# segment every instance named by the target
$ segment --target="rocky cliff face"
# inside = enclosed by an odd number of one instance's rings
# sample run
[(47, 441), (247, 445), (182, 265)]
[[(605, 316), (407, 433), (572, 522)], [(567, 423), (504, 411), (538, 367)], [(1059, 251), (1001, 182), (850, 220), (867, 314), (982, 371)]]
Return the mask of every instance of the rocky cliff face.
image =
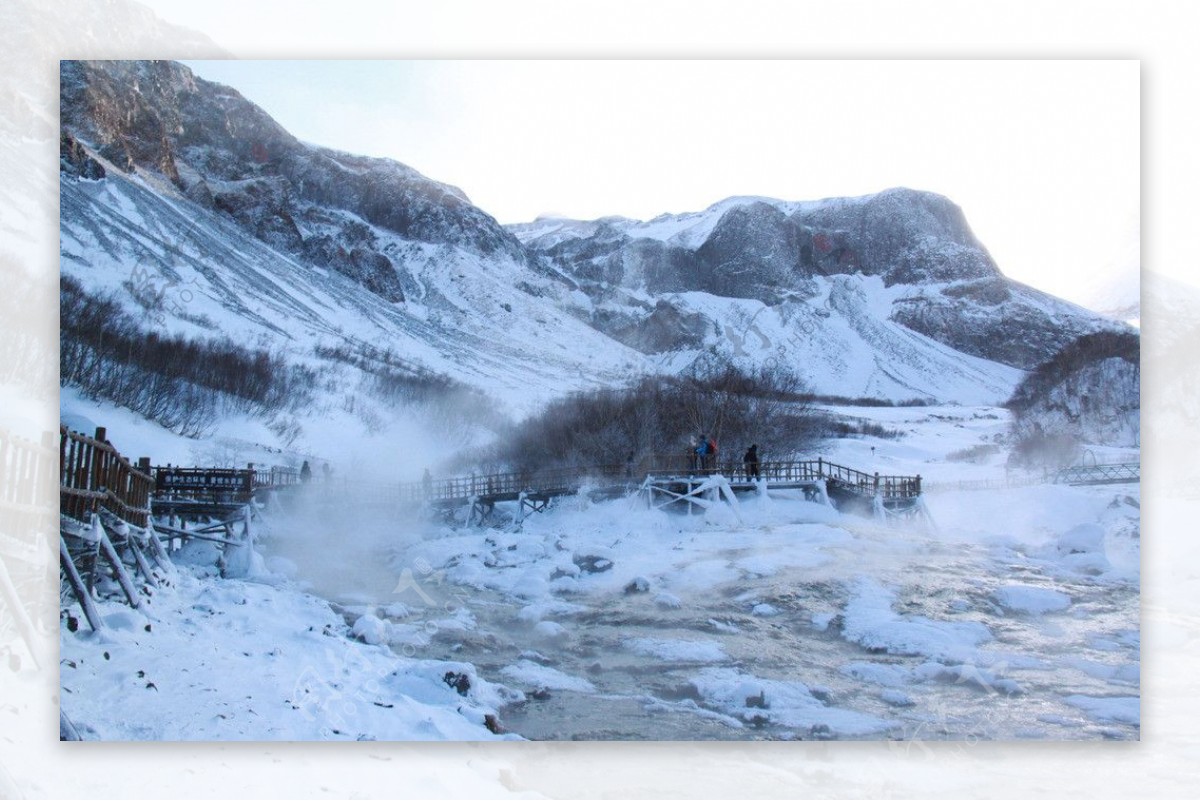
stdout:
[(389, 160), (356, 156), (302, 144), (260, 109), (232, 89), (199, 79), (181, 64), (158, 61), (110, 61), (102, 62), (63, 62), (61, 73), (61, 114), (64, 133), (93, 147), (99, 155), (122, 170), (163, 176), (190, 200), (228, 216), (257, 239), (308, 264), (341, 272), (389, 301), (404, 300), (403, 281), (390, 254), (364, 222), (416, 242), (456, 245), (483, 255), (523, 260), (526, 255), (518, 242), (457, 189), (428, 179), (406, 166)]
[[(617, 218), (588, 223), (546, 220), (510, 228), (526, 245), (579, 281), (582, 289), (598, 299), (613, 301), (616, 289), (657, 297), (695, 291), (723, 297), (753, 299), (772, 307), (809, 302), (824, 297), (816, 279), (856, 275), (881, 279), (893, 299), (886, 316), (899, 324), (961, 352), (1021, 369), (1031, 369), (1081, 334), (1113, 327), (1099, 316), (1006, 279), (971, 230), (961, 209), (941, 195), (897, 188), (866, 197), (794, 203), (760, 198), (732, 198), (698, 213), (660, 217), (645, 223)], [(661, 316), (641, 315), (642, 322), (660, 332), (644, 340), (661, 342)]]

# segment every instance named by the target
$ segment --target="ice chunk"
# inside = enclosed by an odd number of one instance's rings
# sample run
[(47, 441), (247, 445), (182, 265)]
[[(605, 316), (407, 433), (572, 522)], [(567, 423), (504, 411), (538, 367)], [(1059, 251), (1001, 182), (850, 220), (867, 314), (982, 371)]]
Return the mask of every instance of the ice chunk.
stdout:
[(1052, 589), (1026, 585), (1008, 585), (993, 591), (993, 597), (999, 605), (1011, 612), (1034, 615), (1063, 611), (1071, 605), (1071, 597)]
[(586, 679), (572, 676), (547, 666), (538, 664), (532, 661), (523, 659), (513, 665), (507, 666), (500, 671), (508, 680), (537, 689), (560, 690), (587, 693), (596, 692), (595, 686)]
[(358, 618), (352, 628), (352, 635), (368, 644), (375, 645), (390, 642), (390, 626), (387, 622), (372, 614), (367, 614)]
[(625, 648), (636, 653), (674, 662), (718, 662), (727, 661), (729, 657), (718, 643), (705, 640), (682, 640), (638, 638), (624, 641)]
[(1140, 725), (1140, 698), (1127, 696), (1111, 697), (1101, 697), (1082, 695), (1073, 695), (1062, 699), (1068, 704), (1083, 710), (1091, 719), (1102, 722), (1114, 722)]

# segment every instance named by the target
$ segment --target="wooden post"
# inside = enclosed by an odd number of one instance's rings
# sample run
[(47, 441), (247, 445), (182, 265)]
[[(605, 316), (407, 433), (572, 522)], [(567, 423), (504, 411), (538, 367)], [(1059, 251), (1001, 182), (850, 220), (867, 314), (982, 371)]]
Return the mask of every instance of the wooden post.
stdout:
[[(154, 576), (148, 563), (144, 555), (131, 534), (128, 540), (128, 546), (134, 557), (136, 566), (139, 572), (141, 572), (149, 584), (156, 589), (160, 586), (158, 581)], [(152, 531), (150, 535), (153, 539), (154, 535)]]
[(140, 605), (140, 601), (131, 579), (120, 557), (108, 536), (102, 524), (97, 519), (95, 523), (100, 535), (100, 551), (113, 568), (116, 578), (124, 593), (130, 606), (137, 609)]
[(104, 624), (85, 584), (74, 564), (65, 541), (60, 534), (60, 566), (66, 574), (74, 595), (79, 602), (86, 618), (94, 632), (104, 629)]

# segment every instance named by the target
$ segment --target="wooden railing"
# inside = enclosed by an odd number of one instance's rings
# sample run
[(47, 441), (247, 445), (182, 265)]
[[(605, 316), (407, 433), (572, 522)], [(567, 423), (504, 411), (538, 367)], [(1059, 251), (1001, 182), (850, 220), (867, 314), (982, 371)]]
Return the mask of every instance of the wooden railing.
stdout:
[(568, 494), (588, 485), (606, 487), (624, 484), (639, 485), (648, 475), (658, 478), (721, 475), (734, 482), (746, 482), (759, 478), (775, 483), (826, 480), (863, 495), (880, 495), (886, 499), (911, 498), (921, 494), (921, 477), (872, 474), (828, 462), (823, 459), (796, 461), (760, 461), (755, 472), (742, 463), (728, 460), (706, 463), (686, 455), (649, 458), (633, 462), (590, 467), (519, 471), (404, 483), (396, 487), (397, 499), (403, 502), (442, 502), (481, 497), (514, 496), (521, 493)]
[(153, 477), (142, 468), (136, 468), (107, 441), (105, 428), (97, 428), (94, 436), (90, 437), (60, 426), (60, 510), (62, 514), (81, 522), (88, 522), (93, 514), (104, 508), (127, 523), (143, 528), (148, 525)]
[(301, 483), (300, 471), (294, 468), (273, 466), (269, 468), (260, 468), (254, 469), (252, 464), (253, 474), (253, 488), (271, 488), (295, 485)]

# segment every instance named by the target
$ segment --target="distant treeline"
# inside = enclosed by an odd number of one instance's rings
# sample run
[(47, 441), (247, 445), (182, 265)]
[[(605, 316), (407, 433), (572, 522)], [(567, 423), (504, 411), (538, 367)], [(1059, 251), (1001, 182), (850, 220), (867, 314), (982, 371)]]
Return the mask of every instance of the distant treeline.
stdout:
[(1140, 336), (1134, 332), (1105, 331), (1082, 336), (1068, 344), (1055, 355), (1029, 373), (1016, 388), (1005, 406), (1015, 412), (1019, 413), (1028, 409), (1037, 403), (1051, 390), (1069, 376), (1086, 366), (1108, 358), (1121, 358), (1135, 365), (1140, 365)]
[[(378, 408), (419, 407), (426, 421), (441, 431), (458, 431), (472, 425), (499, 426), (506, 422), (489, 398), (453, 379), (417, 366), (388, 349), (357, 341), (318, 345), (314, 352), (324, 363), (313, 368), (289, 359), (283, 353), (247, 347), (227, 338), (195, 339), (149, 327), (110, 294), (92, 294), (71, 276), (62, 276), (60, 288), (60, 385), (78, 387), (86, 397), (111, 401), (183, 435), (194, 437), (207, 433), (220, 418), (234, 412), (269, 418), (267, 425), (289, 444), (301, 431), (296, 413), (306, 409), (319, 414), (340, 396), (342, 409), (358, 417), (370, 431), (387, 425)], [(365, 398), (375, 398), (379, 404), (364, 403)]]
[(63, 275), (60, 286), (60, 384), (79, 387), (85, 396), (112, 401), (186, 436), (198, 436), (208, 430), (219, 416), (232, 412), (265, 413), (294, 409), (310, 402), (317, 372), (301, 365), (289, 364), (280, 354), (247, 348), (228, 339), (193, 340), (182, 335), (144, 329), (111, 295), (89, 294), (76, 279)]
[(934, 406), (939, 404), (937, 400), (925, 398), (913, 398), (896, 401), (888, 399), (872, 397), (851, 397), (847, 396), (809, 393), (804, 396), (808, 402), (837, 406), (850, 406), (874, 408), (902, 408)]
[(1122, 397), (1121, 383), (1102, 386), (1082, 397), (1078, 414), (1073, 416), (1060, 407), (1056, 416), (1046, 405), (1055, 389), (1088, 366), (1113, 358), (1120, 359), (1140, 368), (1140, 336), (1133, 332), (1105, 331), (1079, 337), (1032, 371), (1023, 379), (1005, 405), (1014, 413), (1010, 458), (1010, 463), (1017, 466), (1057, 469), (1075, 463), (1082, 455), (1084, 437), (1091, 433), (1089, 427), (1115, 415), (1123, 407), (1132, 409), (1135, 415), (1139, 404), (1138, 397)]

